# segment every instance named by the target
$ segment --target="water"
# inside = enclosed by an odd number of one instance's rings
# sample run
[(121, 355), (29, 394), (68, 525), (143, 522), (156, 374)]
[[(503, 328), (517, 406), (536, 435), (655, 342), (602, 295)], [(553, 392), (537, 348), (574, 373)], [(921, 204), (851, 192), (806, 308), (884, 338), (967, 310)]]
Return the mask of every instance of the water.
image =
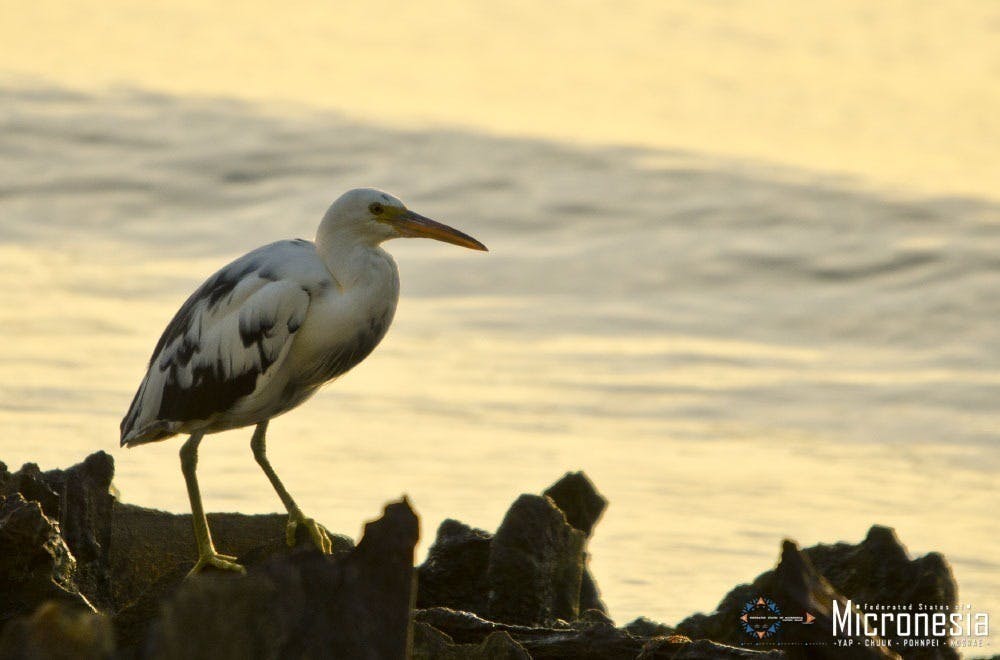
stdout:
[[(629, 148), (576, 148), (545, 141), (484, 136), (475, 132), (390, 129), (320, 112), (290, 116), (235, 102), (185, 99), (149, 93), (87, 94), (39, 87), (4, 89), (0, 154), (0, 275), (6, 283), (0, 315), (0, 456), (13, 467), (32, 459), (45, 467), (66, 466), (101, 448), (117, 458), (116, 483), (129, 502), (183, 512), (187, 507), (174, 441), (128, 450), (117, 449), (117, 428), (159, 332), (188, 293), (218, 266), (254, 246), (284, 237), (310, 237), (331, 198), (359, 183), (391, 189), (417, 211), (459, 227), (491, 246), (487, 255), (421, 240), (388, 244), (400, 266), (403, 290), (396, 321), (383, 345), (362, 366), (271, 426), (269, 449), (276, 467), (304, 509), (337, 531), (355, 535), (388, 499), (407, 492), (422, 516), (423, 551), (446, 515), (492, 531), (519, 492), (539, 492), (569, 469), (584, 469), (612, 502), (592, 541), (593, 570), (617, 621), (642, 614), (671, 623), (696, 610), (710, 610), (730, 587), (770, 567), (785, 535), (806, 543), (861, 540), (871, 523), (892, 525), (913, 554), (942, 550), (953, 564), (963, 602), (1000, 612), (1000, 566), (996, 563), (997, 443), (1000, 206), (971, 199), (881, 195), (803, 171), (722, 162), (691, 153)], [(281, 507), (249, 454), (249, 429), (212, 436), (204, 445), (199, 474), (209, 510), (272, 511)]]

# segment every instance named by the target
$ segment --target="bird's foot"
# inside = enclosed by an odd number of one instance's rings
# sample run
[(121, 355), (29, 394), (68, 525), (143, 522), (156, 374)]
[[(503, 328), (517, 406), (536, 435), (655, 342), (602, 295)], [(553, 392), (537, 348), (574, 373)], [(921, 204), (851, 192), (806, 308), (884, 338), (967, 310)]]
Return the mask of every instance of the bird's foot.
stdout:
[(186, 577), (190, 577), (201, 572), (202, 569), (209, 566), (222, 570), (236, 572), (242, 574), (246, 573), (245, 568), (236, 562), (236, 557), (217, 553), (213, 550), (200, 554), (198, 561)]
[(298, 527), (301, 526), (307, 530), (310, 538), (314, 545), (324, 554), (331, 554), (332, 550), (332, 542), (326, 530), (313, 519), (306, 517), (300, 512), (297, 514), (290, 514), (286, 529), (286, 542), (291, 547), (295, 546), (296, 542), (296, 532)]

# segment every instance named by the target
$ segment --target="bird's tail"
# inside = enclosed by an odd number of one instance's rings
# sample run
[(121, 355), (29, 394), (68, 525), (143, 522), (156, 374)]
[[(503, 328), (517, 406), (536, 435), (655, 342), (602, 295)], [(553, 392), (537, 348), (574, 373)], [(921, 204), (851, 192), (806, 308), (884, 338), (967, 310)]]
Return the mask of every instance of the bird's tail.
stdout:
[(164, 440), (176, 434), (177, 423), (159, 419), (152, 412), (154, 408), (158, 408), (159, 401), (149, 401), (146, 396), (148, 379), (148, 373), (132, 400), (128, 411), (120, 423), (120, 446), (129, 447)]

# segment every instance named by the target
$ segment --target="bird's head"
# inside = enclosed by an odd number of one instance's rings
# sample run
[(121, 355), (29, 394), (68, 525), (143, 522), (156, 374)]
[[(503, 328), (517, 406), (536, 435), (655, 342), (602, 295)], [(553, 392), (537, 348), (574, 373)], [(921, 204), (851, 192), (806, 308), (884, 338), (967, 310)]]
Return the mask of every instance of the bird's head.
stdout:
[(426, 237), (476, 250), (487, 251), (486, 246), (463, 232), (410, 211), (398, 198), (379, 190), (367, 188), (360, 188), (347, 191), (332, 204), (325, 215), (319, 231), (319, 236), (337, 240), (349, 236), (374, 245), (389, 239), (403, 237)]

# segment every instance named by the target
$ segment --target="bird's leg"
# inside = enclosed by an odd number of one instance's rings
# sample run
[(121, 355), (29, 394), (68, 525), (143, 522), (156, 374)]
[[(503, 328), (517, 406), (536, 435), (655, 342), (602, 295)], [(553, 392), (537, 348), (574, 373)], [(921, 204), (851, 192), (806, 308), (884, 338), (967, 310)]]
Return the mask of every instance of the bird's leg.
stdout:
[(210, 565), (223, 570), (229, 570), (245, 573), (245, 569), (235, 562), (235, 557), (220, 554), (215, 550), (201, 500), (196, 474), (198, 446), (204, 434), (196, 432), (189, 437), (180, 450), (181, 466), (185, 479), (192, 510), (192, 518), (194, 533), (198, 551), (198, 560), (188, 575), (196, 574), (204, 567)]
[(251, 442), (251, 446), (255, 459), (265, 473), (289, 514), (289, 519), (286, 529), (286, 541), (289, 546), (295, 546), (296, 528), (300, 525), (306, 528), (313, 543), (323, 553), (330, 554), (332, 550), (332, 543), (325, 529), (312, 519), (305, 516), (294, 501), (279, 479), (266, 456), (266, 442), (265, 438), (268, 422), (265, 420), (256, 426)]

